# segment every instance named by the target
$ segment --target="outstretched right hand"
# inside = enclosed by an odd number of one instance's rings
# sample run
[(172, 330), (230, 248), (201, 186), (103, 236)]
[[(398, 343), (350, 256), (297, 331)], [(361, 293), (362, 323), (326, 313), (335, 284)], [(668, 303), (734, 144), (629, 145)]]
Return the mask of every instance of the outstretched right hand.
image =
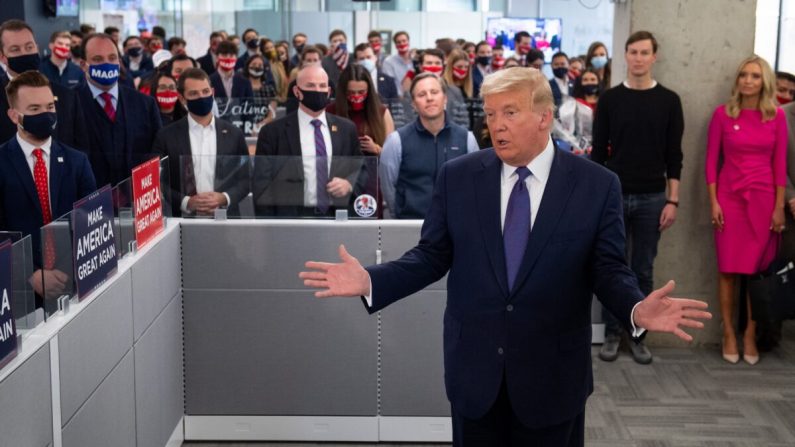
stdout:
[(341, 263), (331, 263), (311, 261), (306, 262), (305, 267), (314, 271), (303, 271), (299, 273), (299, 277), (304, 280), (304, 285), (311, 288), (323, 289), (314, 293), (317, 298), (340, 296), (356, 297), (370, 294), (370, 282), (369, 275), (357, 259), (348, 253), (343, 245), (339, 245), (339, 256), (342, 261)]

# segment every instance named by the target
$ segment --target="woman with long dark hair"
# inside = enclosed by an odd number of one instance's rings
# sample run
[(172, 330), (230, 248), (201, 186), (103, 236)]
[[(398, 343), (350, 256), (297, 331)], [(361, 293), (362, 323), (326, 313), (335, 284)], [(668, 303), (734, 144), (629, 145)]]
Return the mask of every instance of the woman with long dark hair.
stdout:
[(590, 45), (586, 54), (586, 68), (590, 68), (594, 69), (599, 77), (600, 83), (600, 89), (603, 91), (611, 87), (611, 69), (610, 60), (608, 55), (607, 48), (603, 43), (597, 41)]
[[(393, 120), (388, 108), (381, 103), (377, 90), (368, 71), (358, 64), (349, 64), (341, 73), (338, 82), (335, 100), (326, 108), (327, 112), (350, 119), (356, 124), (362, 152), (371, 156), (379, 156), (387, 135), (395, 130)], [(382, 197), (379, 183), (377, 179), (377, 163), (368, 163), (367, 169), (368, 175), (367, 183), (364, 187), (365, 192), (375, 197), (378, 204), (377, 217), (382, 217)]]
[(154, 97), (158, 105), (162, 124), (166, 126), (184, 117), (187, 113), (178, 100), (177, 81), (168, 73), (157, 71), (152, 78), (150, 96)]

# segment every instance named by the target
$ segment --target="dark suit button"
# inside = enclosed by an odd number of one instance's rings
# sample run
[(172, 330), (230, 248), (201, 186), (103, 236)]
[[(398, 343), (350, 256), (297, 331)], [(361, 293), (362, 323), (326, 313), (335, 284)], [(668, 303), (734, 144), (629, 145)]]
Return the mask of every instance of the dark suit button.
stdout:
[(497, 351), (499, 355), (503, 355), (504, 353), (504, 351), (502, 347), (499, 347)]
[(514, 308), (512, 304), (508, 304), (506, 308), (508, 312), (512, 312)]

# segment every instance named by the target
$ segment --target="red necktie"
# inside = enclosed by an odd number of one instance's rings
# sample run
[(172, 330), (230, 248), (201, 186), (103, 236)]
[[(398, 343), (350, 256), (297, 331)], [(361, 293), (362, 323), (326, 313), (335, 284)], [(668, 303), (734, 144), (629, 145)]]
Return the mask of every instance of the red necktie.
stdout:
[[(52, 220), (52, 215), (50, 205), (50, 198), (48, 184), (48, 171), (43, 156), (43, 149), (37, 148), (32, 152), (36, 159), (33, 171), (35, 184), (40, 203), (44, 225), (49, 224)], [(55, 248), (53, 236), (51, 232), (45, 230), (44, 253), (44, 260), (43, 265), (45, 269), (53, 269), (55, 258)]]
[(111, 122), (115, 122), (116, 110), (112, 102), (112, 98), (111, 94), (107, 92), (104, 92), (99, 95), (104, 101), (104, 111), (110, 120)]

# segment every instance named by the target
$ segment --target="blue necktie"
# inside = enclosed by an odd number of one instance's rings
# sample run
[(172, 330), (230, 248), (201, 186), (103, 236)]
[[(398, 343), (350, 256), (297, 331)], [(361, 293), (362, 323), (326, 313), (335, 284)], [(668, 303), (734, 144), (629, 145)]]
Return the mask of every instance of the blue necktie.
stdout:
[(531, 221), (530, 198), (525, 180), (531, 173), (527, 167), (519, 167), (515, 172), (519, 177), (511, 192), (505, 216), (503, 231), (505, 257), (509, 290), (513, 289), (514, 283), (525, 252), (530, 232)]
[(316, 156), (316, 169), (317, 183), (316, 187), (317, 193), (317, 211), (323, 215), (328, 211), (330, 204), (329, 197), (326, 188), (329, 181), (328, 174), (328, 158), (326, 150), (325, 141), (321, 131), (322, 121), (315, 119), (310, 122), (314, 127), (315, 148)]

